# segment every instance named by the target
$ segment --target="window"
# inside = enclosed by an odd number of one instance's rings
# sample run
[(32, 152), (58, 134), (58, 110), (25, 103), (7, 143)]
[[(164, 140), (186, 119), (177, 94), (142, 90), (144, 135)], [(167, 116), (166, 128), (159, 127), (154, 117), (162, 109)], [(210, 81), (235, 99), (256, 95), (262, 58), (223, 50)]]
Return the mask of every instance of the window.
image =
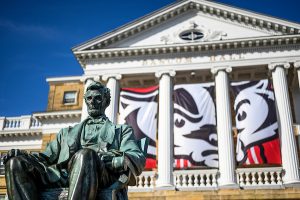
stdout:
[(75, 104), (76, 102), (77, 96), (77, 92), (75, 91), (66, 91), (68, 92), (64, 92), (63, 103), (66, 104)]
[(195, 41), (199, 40), (204, 37), (204, 35), (201, 31), (197, 30), (187, 30), (189, 31), (185, 31), (180, 34), (180, 38), (187, 41)]

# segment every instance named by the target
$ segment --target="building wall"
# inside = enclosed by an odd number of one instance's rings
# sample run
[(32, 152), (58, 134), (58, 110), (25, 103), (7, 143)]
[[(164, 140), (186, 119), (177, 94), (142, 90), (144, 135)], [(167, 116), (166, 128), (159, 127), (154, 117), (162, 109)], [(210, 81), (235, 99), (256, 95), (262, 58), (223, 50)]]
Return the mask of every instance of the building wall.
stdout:
[[(80, 110), (82, 107), (82, 102), (83, 98), (84, 90), (83, 84), (80, 82), (68, 82), (66, 83), (50, 83), (50, 87), (48, 97), (48, 102), (47, 111), (54, 111), (73, 110)], [(64, 104), (63, 100), (65, 91), (66, 92), (70, 92), (68, 91), (76, 91), (77, 93), (76, 100), (74, 104)]]

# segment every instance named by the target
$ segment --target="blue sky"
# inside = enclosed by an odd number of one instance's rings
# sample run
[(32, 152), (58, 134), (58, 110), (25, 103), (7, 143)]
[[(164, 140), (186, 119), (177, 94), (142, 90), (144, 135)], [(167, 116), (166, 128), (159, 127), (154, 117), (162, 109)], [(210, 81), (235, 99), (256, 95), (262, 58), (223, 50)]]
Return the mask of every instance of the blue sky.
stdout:
[[(76, 75), (80, 75), (84, 73), (71, 52), (71, 48), (79, 44), (103, 33), (111, 30), (173, 2), (177, 0), (116, 0), (112, 1), (106, 0), (96, 1), (88, 0), (84, 1), (76, 0), (55, 1), (45, 0), (16, 0), (6, 1), (2, 0), (0, 10), (0, 93), (0, 116), (13, 116), (26, 115), (36, 112), (46, 111), (47, 105), (48, 91), (49, 87), (46, 81), (46, 77), (54, 77)], [(216, 0), (215, 1), (242, 8), (300, 23), (299, 0)]]

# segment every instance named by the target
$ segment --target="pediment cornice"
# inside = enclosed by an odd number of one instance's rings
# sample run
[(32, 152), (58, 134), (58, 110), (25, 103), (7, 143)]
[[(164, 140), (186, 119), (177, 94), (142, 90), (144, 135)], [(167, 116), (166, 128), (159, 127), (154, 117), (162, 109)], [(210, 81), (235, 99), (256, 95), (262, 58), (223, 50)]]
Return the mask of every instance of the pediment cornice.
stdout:
[(182, 1), (178, 1), (157, 11), (143, 17), (139, 19), (96, 38), (90, 40), (72, 49), (76, 56), (84, 52), (89, 53), (99, 50), (106, 49), (110, 45), (133, 36), (134, 35), (158, 25), (169, 20), (170, 19), (182, 14), (191, 10), (196, 10), (200, 13), (212, 17), (216, 17), (222, 21), (226, 21), (246, 27), (271, 33), (273, 35), (292, 35), (300, 33), (300, 25), (295, 23), (263, 15), (248, 11), (213, 2), (202, 0), (184, 0)]
[(280, 36), (273, 36), (263, 37), (228, 40), (224, 40), (207, 42), (203, 42), (180, 44), (175, 44), (155, 46), (139, 47), (120, 48), (91, 50), (81, 51), (75, 52), (76, 57), (82, 66), (85, 67), (86, 63), (91, 60), (104, 59), (104, 58), (109, 59), (125, 57), (140, 56), (149, 56), (167, 54), (181, 53), (198, 52), (223, 51), (229, 50), (248, 49), (256, 49), (262, 47), (278, 48), (283, 47), (289, 46), (300, 45), (300, 35), (282, 35)]

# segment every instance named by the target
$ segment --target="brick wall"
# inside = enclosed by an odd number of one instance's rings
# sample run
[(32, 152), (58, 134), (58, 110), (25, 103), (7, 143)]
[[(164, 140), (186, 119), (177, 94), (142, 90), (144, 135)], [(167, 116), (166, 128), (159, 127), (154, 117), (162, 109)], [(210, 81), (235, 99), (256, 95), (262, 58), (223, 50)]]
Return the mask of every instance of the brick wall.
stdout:
[[(66, 83), (50, 83), (50, 87), (48, 97), (48, 102), (47, 111), (54, 111), (73, 110), (80, 110), (82, 107), (83, 97), (84, 91), (83, 93), (84, 88), (83, 84), (80, 82), (71, 82)], [(64, 93), (70, 91), (76, 91), (77, 93), (76, 103), (72, 104), (64, 104), (63, 100), (64, 94)]]

